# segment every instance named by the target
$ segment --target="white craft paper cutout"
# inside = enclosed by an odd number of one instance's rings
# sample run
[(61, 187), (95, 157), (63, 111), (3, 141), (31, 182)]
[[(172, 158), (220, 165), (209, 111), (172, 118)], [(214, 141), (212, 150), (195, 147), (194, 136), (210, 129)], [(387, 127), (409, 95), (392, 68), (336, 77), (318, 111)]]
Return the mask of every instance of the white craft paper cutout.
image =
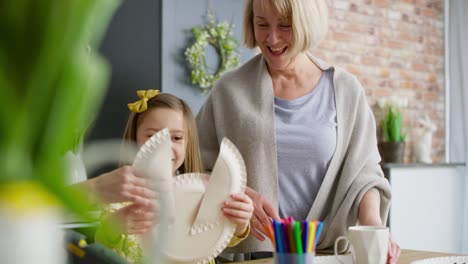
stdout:
[[(142, 172), (147, 178), (151, 179), (154, 184), (155, 190), (159, 195), (159, 206), (160, 210), (159, 221), (161, 225), (169, 227), (174, 221), (176, 214), (173, 187), (171, 137), (170, 139), (169, 130), (166, 128), (155, 134), (149, 139), (145, 143), (139, 150), (133, 163), (134, 167)], [(150, 232), (142, 237), (144, 243), (143, 248), (145, 257), (154, 260), (158, 263), (161, 255), (161, 250), (158, 241), (164, 241), (169, 235), (169, 228), (158, 231), (155, 227)]]
[(224, 138), (221, 144), (221, 148), (217, 159), (214, 166), (207, 190), (203, 198), (200, 209), (191, 230), (191, 234), (197, 234), (218, 224), (223, 219), (221, 210), (223, 202), (229, 198), (230, 194), (244, 192), (246, 183), (246, 170), (244, 162), (238, 150), (228, 139)]
[(160, 204), (161, 208), (164, 212), (160, 219), (160, 223), (169, 223), (173, 222), (175, 215), (175, 207), (173, 193), (172, 158), (171, 140), (168, 128), (166, 128), (153, 135), (140, 149), (134, 161), (133, 166), (140, 171), (155, 184), (155, 190), (160, 196)]
[[(146, 255), (151, 255), (153, 260), (162, 263), (178, 264), (185, 263), (207, 263), (221, 253), (228, 245), (235, 231), (235, 226), (222, 213), (221, 209), (223, 202), (229, 198), (230, 194), (244, 192), (246, 183), (246, 170), (244, 162), (237, 148), (228, 139), (223, 139), (219, 155), (207, 185), (206, 181), (207, 175), (199, 173), (189, 173), (176, 176), (172, 176), (171, 143), (168, 131), (166, 129), (157, 133), (145, 143), (135, 159), (134, 166), (144, 171), (145, 175), (153, 180), (161, 199), (160, 224), (155, 227), (144, 247)], [(161, 221), (164, 217), (167, 221)]]
[[(196, 173), (192, 174), (185, 174), (175, 177), (175, 198), (177, 209), (185, 208), (182, 210), (177, 210), (176, 218), (173, 227), (169, 229), (170, 236), (165, 242), (163, 251), (166, 258), (166, 263), (208, 263), (209, 260), (215, 258), (229, 243), (235, 230), (235, 226), (230, 223), (225, 224), (223, 221), (218, 220), (219, 224), (206, 229), (199, 233), (194, 235), (190, 234), (191, 227), (197, 213), (206, 190), (205, 181), (206, 175)], [(162, 229), (162, 226), (157, 227)]]

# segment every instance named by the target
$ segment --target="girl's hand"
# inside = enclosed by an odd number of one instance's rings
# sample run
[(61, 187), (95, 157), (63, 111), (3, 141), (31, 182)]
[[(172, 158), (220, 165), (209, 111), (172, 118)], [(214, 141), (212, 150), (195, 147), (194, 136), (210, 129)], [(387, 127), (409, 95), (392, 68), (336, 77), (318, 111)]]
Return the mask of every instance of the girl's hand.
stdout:
[(251, 231), (252, 235), (261, 241), (265, 240), (266, 232), (263, 225), (271, 223), (271, 219), (278, 219), (280, 218), (277, 212), (273, 207), (270, 201), (268, 200), (261, 194), (248, 187), (246, 189), (246, 194), (252, 199), (254, 207), (254, 214), (251, 220)]
[(230, 199), (224, 202), (224, 206), (222, 208), (224, 214), (232, 223), (236, 225), (236, 230), (235, 235), (240, 236), (245, 233), (249, 225), (250, 220), (253, 214), (254, 209), (252, 200), (244, 193), (239, 193), (230, 195)]
[(157, 222), (159, 218), (159, 209), (157, 208), (157, 204), (153, 206), (145, 206), (133, 204), (117, 210), (114, 214), (114, 217), (116, 217), (117, 221), (120, 225), (122, 232), (126, 234), (143, 234), (149, 231)]

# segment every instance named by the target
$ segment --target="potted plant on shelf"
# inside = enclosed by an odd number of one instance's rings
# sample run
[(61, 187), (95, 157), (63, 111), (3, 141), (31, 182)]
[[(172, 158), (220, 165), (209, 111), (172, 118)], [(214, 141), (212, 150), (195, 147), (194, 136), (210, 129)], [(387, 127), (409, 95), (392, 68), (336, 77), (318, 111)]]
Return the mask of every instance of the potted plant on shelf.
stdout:
[(109, 74), (108, 65), (95, 51), (106, 26), (118, 4), (118, 0), (97, 1), (93, 0), (43, 0), (39, 2), (34, 0), (1, 1), (0, 8), (0, 82), (1, 92), (0, 107), (0, 245), (6, 245), (0, 248), (0, 263), (18, 263), (25, 264), (40, 263), (59, 264), (66, 263), (63, 247), (63, 235), (58, 226), (63, 207), (77, 212), (85, 210), (83, 198), (65, 188), (65, 179), (68, 177), (63, 159), (64, 154), (78, 145), (104, 94)]
[(383, 162), (390, 163), (402, 163), (404, 160), (405, 144), (407, 132), (403, 132), (403, 119), (401, 109), (407, 106), (408, 102), (406, 98), (400, 98), (393, 96), (389, 98), (383, 98), (378, 101), (378, 105), (383, 111), (383, 117), (380, 124), (382, 130), (383, 140), (379, 144), (379, 149)]

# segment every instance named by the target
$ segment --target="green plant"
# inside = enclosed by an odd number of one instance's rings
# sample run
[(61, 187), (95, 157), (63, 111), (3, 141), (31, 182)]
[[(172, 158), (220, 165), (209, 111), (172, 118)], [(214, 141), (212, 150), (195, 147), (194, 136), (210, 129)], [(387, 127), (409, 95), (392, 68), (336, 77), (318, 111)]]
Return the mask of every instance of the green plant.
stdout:
[(79, 195), (64, 188), (66, 173), (63, 162), (63, 154), (68, 150), (76, 149), (92, 119), (104, 94), (108, 79), (108, 64), (95, 51), (112, 14), (116, 9), (120, 1), (114, 0), (17, 0), (0, 2), (0, 31), (3, 35), (0, 39), (0, 84), (2, 95), (0, 99), (0, 163), (0, 186), (15, 186), (11, 192), (18, 195), (32, 189), (27, 187), (32, 184), (46, 190), (70, 208), (83, 211), (83, 201), (75, 195)]
[[(205, 94), (213, 84), (221, 75), (225, 71), (238, 65), (238, 61), (239, 55), (236, 50), (238, 46), (238, 40), (232, 36), (232, 30), (233, 24), (228, 24), (225, 22), (217, 24), (215, 21), (213, 13), (211, 11), (208, 13), (209, 23), (201, 27), (196, 27), (192, 28), (192, 32), (195, 42), (185, 50), (185, 56), (192, 69), (191, 74), (191, 78), (192, 84), (199, 85)], [(206, 62), (205, 49), (207, 45), (211, 45), (215, 48), (217, 53), (220, 58), (220, 62), (218, 67), (214, 74), (209, 74), (208, 67)]]
[(399, 99), (395, 97), (391, 97), (390, 99), (384, 99), (379, 101), (379, 105), (383, 110), (384, 115), (381, 121), (381, 127), (382, 129), (384, 142), (403, 142), (406, 140), (407, 132), (402, 132), (403, 123), (403, 119), (401, 111), (401, 108), (407, 106), (407, 101), (404, 99)]

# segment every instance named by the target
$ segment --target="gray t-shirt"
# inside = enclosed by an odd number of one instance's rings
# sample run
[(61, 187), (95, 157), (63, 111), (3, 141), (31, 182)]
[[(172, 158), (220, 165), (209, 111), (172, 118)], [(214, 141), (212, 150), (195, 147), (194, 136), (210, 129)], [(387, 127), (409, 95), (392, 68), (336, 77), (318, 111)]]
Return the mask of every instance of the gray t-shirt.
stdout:
[(311, 92), (299, 98), (291, 100), (283, 100), (275, 97), (275, 118), (278, 170), (279, 192), (279, 211), (281, 217), (293, 216), (296, 220), (305, 220), (316, 197), (323, 180), (336, 147), (337, 137), (337, 128), (335, 98), (333, 83), (333, 69), (324, 71), (319, 81)]

